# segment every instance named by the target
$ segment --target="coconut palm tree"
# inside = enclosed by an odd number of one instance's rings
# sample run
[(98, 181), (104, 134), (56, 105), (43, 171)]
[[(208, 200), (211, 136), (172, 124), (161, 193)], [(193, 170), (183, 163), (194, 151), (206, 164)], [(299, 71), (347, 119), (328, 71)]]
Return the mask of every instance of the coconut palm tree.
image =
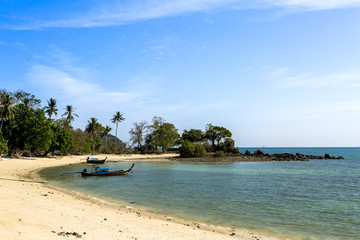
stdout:
[(15, 116), (15, 112), (14, 114), (15, 109), (15, 105), (13, 102), (14, 99), (8, 94), (6, 93), (2, 93), (0, 100), (0, 114), (1, 122), (0, 129), (1, 131), (4, 121), (5, 121), (13, 119)]
[(88, 120), (88, 125), (86, 126), (85, 131), (86, 132), (90, 134), (93, 140), (93, 152), (95, 152), (96, 141), (98, 136), (103, 130), (103, 126), (99, 123), (98, 123), (96, 118), (90, 118), (89, 122)]
[(50, 120), (53, 113), (56, 117), (57, 115), (58, 108), (57, 110), (56, 105), (56, 100), (52, 98), (49, 98), (51, 99), (46, 102), (48, 102), (48, 106), (44, 107), (46, 108), (46, 111), (44, 111), (48, 114), (49, 118)]
[(110, 126), (106, 126), (104, 129), (103, 133), (105, 137), (105, 146), (107, 149), (107, 138), (109, 134), (112, 129)]
[(64, 107), (65, 113), (61, 116), (66, 116), (66, 123), (69, 125), (73, 120), (74, 122), (74, 116), (78, 117), (78, 115), (74, 113), (75, 108), (72, 107), (72, 105), (67, 105), (65, 109)]
[(118, 123), (123, 121), (126, 119), (123, 117), (123, 113), (122, 115), (118, 110), (113, 116), (112, 121), (111, 119), (112, 123), (116, 123), (116, 139), (117, 137)]
[(129, 132), (129, 133), (131, 136), (131, 138), (130, 138), (133, 143), (133, 144), (137, 144), (139, 150), (141, 150), (142, 146), (142, 142), (144, 141), (144, 136), (146, 129), (147, 131), (148, 126), (146, 121), (143, 121), (139, 123), (133, 123), (134, 127)]

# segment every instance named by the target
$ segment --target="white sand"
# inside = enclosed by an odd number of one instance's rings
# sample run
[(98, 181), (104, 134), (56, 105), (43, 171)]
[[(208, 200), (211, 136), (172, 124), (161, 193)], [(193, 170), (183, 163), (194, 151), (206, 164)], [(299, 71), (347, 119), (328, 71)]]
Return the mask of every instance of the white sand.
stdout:
[[(198, 239), (214, 240), (225, 239), (251, 239), (274, 240), (279, 238), (256, 234), (243, 230), (226, 228), (188, 222), (184, 220), (167, 217), (160, 217), (145, 211), (130, 209), (124, 206), (107, 203), (103, 201), (95, 201), (90, 197), (64, 190), (54, 188), (46, 183), (33, 182), (42, 180), (34, 178), (37, 170), (47, 167), (83, 162), (87, 156), (71, 156), (56, 158), (32, 158), (12, 159), (4, 158), (0, 159), (0, 240), (30, 239), (38, 240), (81, 239), (105, 239), (109, 240), (124, 239), (142, 240), (147, 239), (187, 239), (191, 240)], [(110, 155), (107, 160), (119, 160), (140, 161), (149, 160), (160, 157), (155, 155), (146, 156), (142, 155), (120, 156)], [(75, 232), (81, 236), (70, 235), (66, 237), (66, 232), (71, 233)], [(143, 160), (134, 160), (138, 158), (143, 158)], [(97, 156), (101, 159), (105, 156)], [(232, 237), (230, 233), (236, 233)]]

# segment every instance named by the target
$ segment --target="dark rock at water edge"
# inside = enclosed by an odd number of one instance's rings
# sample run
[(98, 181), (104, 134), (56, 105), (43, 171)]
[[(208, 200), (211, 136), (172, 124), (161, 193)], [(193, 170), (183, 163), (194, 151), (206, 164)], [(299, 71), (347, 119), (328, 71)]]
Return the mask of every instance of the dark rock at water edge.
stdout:
[(345, 159), (341, 156), (337, 157), (326, 154), (324, 156), (306, 155), (299, 153), (293, 154), (289, 153), (285, 153), (273, 154), (264, 153), (260, 148), (259, 150), (255, 150), (253, 154), (248, 150), (246, 150), (245, 154), (238, 153), (236, 154), (226, 154), (220, 157), (216, 157), (213, 155), (209, 155), (204, 157), (190, 158), (173, 158), (171, 159), (177, 161), (196, 162), (246, 162), (269, 161), (307, 161), (317, 159), (321, 160), (322, 159)]

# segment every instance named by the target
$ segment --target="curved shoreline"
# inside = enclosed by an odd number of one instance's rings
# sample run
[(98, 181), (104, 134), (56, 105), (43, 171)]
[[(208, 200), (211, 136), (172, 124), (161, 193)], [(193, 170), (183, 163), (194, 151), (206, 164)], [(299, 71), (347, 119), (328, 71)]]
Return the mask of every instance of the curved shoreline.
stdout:
[[(114, 203), (50, 185), (48, 181), (44, 183), (34, 182), (40, 178), (36, 173), (43, 168), (84, 162), (85, 156), (72, 156), (60, 158), (8, 159), (0, 162), (0, 194), (7, 197), (0, 199), (0, 239), (39, 239), (39, 235), (44, 239), (59, 239), (59, 236), (67, 236), (75, 238), (92, 239), (190, 239), (257, 239), (274, 240), (279, 238), (256, 233), (243, 229), (232, 229), (224, 227), (198, 223), (151, 212), (146, 210), (132, 208), (118, 203)], [(164, 159), (172, 156), (139, 156), (128, 156), (122, 157), (115, 155), (108, 160), (125, 161), (170, 161)], [(20, 181), (23, 179), (30, 181), (28, 182)], [(72, 233), (72, 237), (65, 233)]]

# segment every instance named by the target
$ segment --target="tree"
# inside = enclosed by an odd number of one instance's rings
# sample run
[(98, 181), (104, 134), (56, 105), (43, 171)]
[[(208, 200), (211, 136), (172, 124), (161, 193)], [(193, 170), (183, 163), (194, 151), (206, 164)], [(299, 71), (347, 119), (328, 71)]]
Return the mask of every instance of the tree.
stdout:
[(46, 111), (44, 111), (48, 114), (49, 118), (50, 120), (53, 113), (56, 117), (57, 115), (58, 108), (57, 110), (56, 105), (56, 100), (52, 98), (51, 97), (49, 101), (48, 99), (48, 106), (45, 107)]
[(186, 130), (184, 130), (184, 131), (181, 138), (183, 139), (181, 140), (186, 140), (192, 142), (201, 142), (203, 141), (205, 136), (204, 135), (203, 131), (198, 129), (192, 129), (188, 131)]
[(76, 109), (71, 106), (73, 105), (67, 105), (64, 110), (65, 110), (65, 113), (61, 115), (64, 116), (66, 116), (66, 122), (68, 126), (69, 126), (72, 121), (74, 121), (74, 116), (78, 117), (78, 115), (74, 113), (75, 110)]
[(212, 148), (215, 149), (215, 142), (217, 142), (217, 147), (219, 147), (221, 141), (225, 139), (230, 138), (232, 135), (232, 133), (227, 129), (223, 127), (218, 126), (214, 126), (211, 124), (207, 124), (205, 134), (206, 138), (210, 140), (212, 144)]
[(174, 125), (170, 123), (166, 123), (164, 119), (160, 117), (155, 116), (152, 121), (154, 123), (150, 126), (152, 138), (152, 142), (154, 146), (158, 146), (162, 147), (164, 153), (168, 147), (173, 146), (174, 146), (178, 138), (179, 138), (178, 129), (176, 129)]
[(107, 138), (112, 129), (110, 126), (106, 126), (103, 131), (103, 135), (105, 136), (105, 145), (107, 149)]
[(23, 104), (19, 104), (16, 109), (15, 116), (12, 121), (8, 122), (5, 127), (3, 131), (3, 135), (8, 141), (8, 146), (10, 151), (15, 150), (25, 150), (29, 151), (33, 153), (45, 153), (49, 150), (53, 137), (53, 132), (51, 128), (51, 124), (50, 120), (46, 118), (45, 113), (43, 109), (35, 109), (27, 107)]
[(40, 107), (40, 105), (41, 101), (38, 99), (36, 99), (34, 95), (21, 90), (15, 91), (12, 95), (14, 99), (15, 104), (20, 105), (18, 104), (22, 104), (27, 108), (34, 108), (36, 109)]
[(233, 139), (229, 138), (227, 138), (223, 144), (225, 146), (223, 147), (225, 152), (232, 153), (239, 153), (239, 149), (235, 147), (235, 141)]
[(99, 140), (100, 139), (100, 135), (103, 131), (104, 128), (103, 127), (100, 123), (98, 123), (96, 118), (90, 118), (90, 121), (89, 119), (88, 124), (85, 129), (85, 132), (89, 133), (91, 135), (93, 143), (93, 146), (92, 151), (95, 152), (96, 150), (96, 144)]
[(5, 92), (2, 92), (0, 98), (0, 115), (1, 121), (0, 130), (1, 130), (5, 121), (13, 119), (15, 116), (15, 105), (13, 101), (14, 100), (12, 96), (11, 98), (11, 95)]
[(134, 127), (129, 131), (130, 137), (131, 135), (130, 140), (131, 140), (133, 145), (137, 144), (137, 147), (140, 151), (142, 148), (142, 143), (144, 140), (144, 136), (145, 132), (148, 127), (147, 122), (145, 121), (143, 121), (139, 123), (133, 123)]
[(89, 138), (88, 134), (80, 129), (68, 129), (68, 130), (72, 137), (74, 146), (73, 148), (75, 153), (91, 153), (91, 149), (92, 145), (93, 145), (89, 139)]
[(118, 123), (123, 121), (126, 119), (122, 116), (124, 115), (119, 112), (121, 111), (117, 111), (113, 116), (112, 120), (111, 118), (112, 123), (116, 123), (116, 135), (115, 135), (117, 138)]
[(58, 125), (52, 124), (51, 128), (53, 132), (53, 138), (50, 146), (49, 151), (53, 152), (57, 150), (61, 152), (61, 154), (65, 154), (70, 152), (73, 148), (74, 146), (73, 139), (70, 133), (66, 130), (62, 128)]

